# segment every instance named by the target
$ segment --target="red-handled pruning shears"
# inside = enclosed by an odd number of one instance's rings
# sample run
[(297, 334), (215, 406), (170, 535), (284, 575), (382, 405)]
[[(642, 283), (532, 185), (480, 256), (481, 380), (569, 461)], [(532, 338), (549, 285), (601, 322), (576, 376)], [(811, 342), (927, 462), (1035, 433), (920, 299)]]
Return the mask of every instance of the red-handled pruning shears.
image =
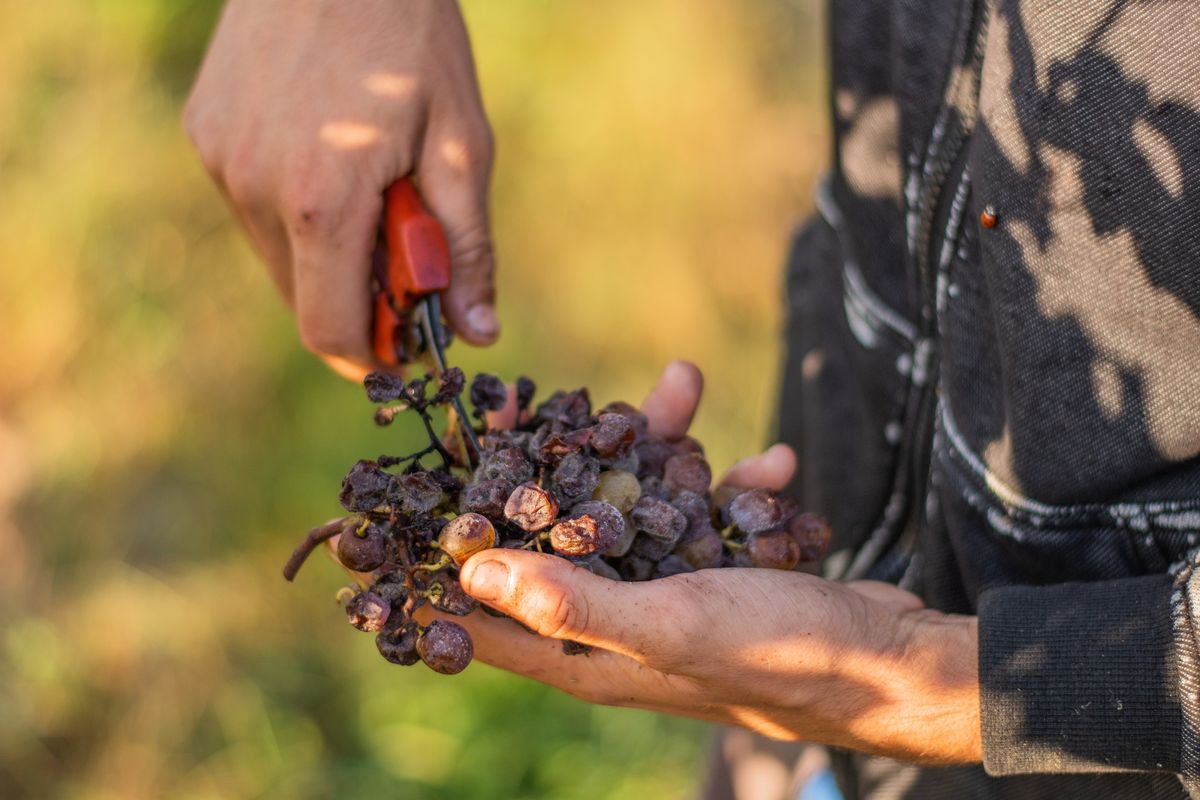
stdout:
[[(447, 240), (440, 224), (426, 209), (415, 186), (409, 178), (402, 178), (386, 190), (383, 231), (387, 258), (376, 258), (374, 265), (374, 300), (373, 347), (376, 357), (389, 366), (411, 363), (424, 357), (434, 375), (440, 376), (447, 368), (444, 351), (450, 337), (442, 322), (439, 293), (450, 287), (451, 264)], [(468, 461), (481, 450), (459, 398), (454, 398), (453, 405), (469, 449)]]

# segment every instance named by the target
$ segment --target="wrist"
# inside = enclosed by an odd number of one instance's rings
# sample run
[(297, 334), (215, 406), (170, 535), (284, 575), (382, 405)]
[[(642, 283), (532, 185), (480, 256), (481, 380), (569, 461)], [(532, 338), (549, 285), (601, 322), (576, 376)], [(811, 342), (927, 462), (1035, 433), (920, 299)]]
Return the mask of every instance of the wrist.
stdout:
[(982, 760), (978, 664), (978, 618), (973, 616), (953, 615), (926, 610), (906, 615), (910, 631), (901, 669), (915, 680), (908, 701), (916, 721), (913, 729), (918, 747), (913, 756), (926, 763), (978, 763)]
[(856, 715), (846, 724), (855, 748), (904, 761), (927, 764), (979, 763), (981, 759), (977, 618), (925, 610), (902, 613), (895, 616), (896, 634), (891, 645), (875, 658), (867, 659), (868, 672), (860, 678), (864, 693), (875, 696), (868, 713)]

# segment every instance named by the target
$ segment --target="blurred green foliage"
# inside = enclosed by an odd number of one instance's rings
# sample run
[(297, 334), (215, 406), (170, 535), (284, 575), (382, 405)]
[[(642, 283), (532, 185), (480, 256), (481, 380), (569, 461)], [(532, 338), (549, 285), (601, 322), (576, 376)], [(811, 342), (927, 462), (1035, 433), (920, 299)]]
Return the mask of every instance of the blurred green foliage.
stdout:
[[(339, 381), (299, 348), (292, 322), (193, 156), (180, 129), (179, 110), (219, 9), (216, 0), (9, 0), (0, 17), (0, 548), (0, 798), (448, 797), (459, 798), (661, 798), (689, 796), (702, 775), (704, 726), (636, 711), (593, 707), (479, 664), (455, 679), (392, 667), (377, 657), (371, 639), (346, 627), (332, 599), (339, 573), (317, 559), (293, 587), (279, 579), (279, 567), (303, 530), (337, 513), (335, 492), (341, 474), (356, 457), (401, 449), (416, 429), (375, 429), (360, 389)], [(465, 8), (500, 152), (493, 194), (504, 340), (489, 351), (451, 350), (464, 369), (533, 375), (544, 388), (590, 385), (595, 399), (639, 399), (665, 361), (678, 355), (698, 361), (710, 378), (696, 430), (718, 468), (764, 443), (772, 422), (781, 296), (778, 269), (791, 225), (800, 217), (826, 150), (819, 23), (812, 3), (775, 0), (468, 0)]]

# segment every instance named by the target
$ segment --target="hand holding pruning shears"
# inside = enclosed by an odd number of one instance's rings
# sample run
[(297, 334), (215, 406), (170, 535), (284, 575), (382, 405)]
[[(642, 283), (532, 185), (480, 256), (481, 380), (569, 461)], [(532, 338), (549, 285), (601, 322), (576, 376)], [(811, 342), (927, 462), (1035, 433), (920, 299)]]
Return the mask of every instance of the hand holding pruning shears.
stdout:
[(474, 345), (490, 345), (500, 333), (493, 306), (493, 260), (486, 197), (492, 162), (492, 137), (482, 107), (466, 30), (456, 3), (439, 0), (363, 0), (351, 4), (329, 0), (228, 0), (185, 111), (185, 124), (207, 170), (217, 182), (296, 316), (302, 342), (345, 376), (357, 379), (385, 365), (375, 357), (370, 336), (372, 259), (386, 187), (410, 174), (419, 182), (423, 201), (445, 230), (452, 278), (440, 301), (448, 324), (460, 339)]

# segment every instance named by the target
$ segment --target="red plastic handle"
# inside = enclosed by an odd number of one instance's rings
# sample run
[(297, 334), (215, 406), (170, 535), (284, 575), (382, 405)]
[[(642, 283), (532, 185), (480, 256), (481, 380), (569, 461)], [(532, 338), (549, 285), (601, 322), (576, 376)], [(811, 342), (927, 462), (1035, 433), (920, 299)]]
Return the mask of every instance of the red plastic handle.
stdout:
[(388, 258), (387, 271), (387, 285), (376, 299), (373, 342), (376, 355), (383, 363), (396, 364), (398, 360), (395, 344), (399, 319), (388, 301), (387, 292), (396, 309), (410, 308), (423, 297), (447, 289), (450, 284), (450, 260), (448, 244), (442, 227), (426, 209), (415, 186), (409, 178), (404, 178), (390, 185), (385, 195), (384, 230)]
[(385, 231), (389, 258), (388, 271), (390, 287), (398, 307), (409, 307), (423, 296), (448, 289), (450, 282), (450, 259), (447, 241), (441, 225), (425, 208), (417, 191), (410, 179), (404, 178), (391, 185), (386, 194)]

